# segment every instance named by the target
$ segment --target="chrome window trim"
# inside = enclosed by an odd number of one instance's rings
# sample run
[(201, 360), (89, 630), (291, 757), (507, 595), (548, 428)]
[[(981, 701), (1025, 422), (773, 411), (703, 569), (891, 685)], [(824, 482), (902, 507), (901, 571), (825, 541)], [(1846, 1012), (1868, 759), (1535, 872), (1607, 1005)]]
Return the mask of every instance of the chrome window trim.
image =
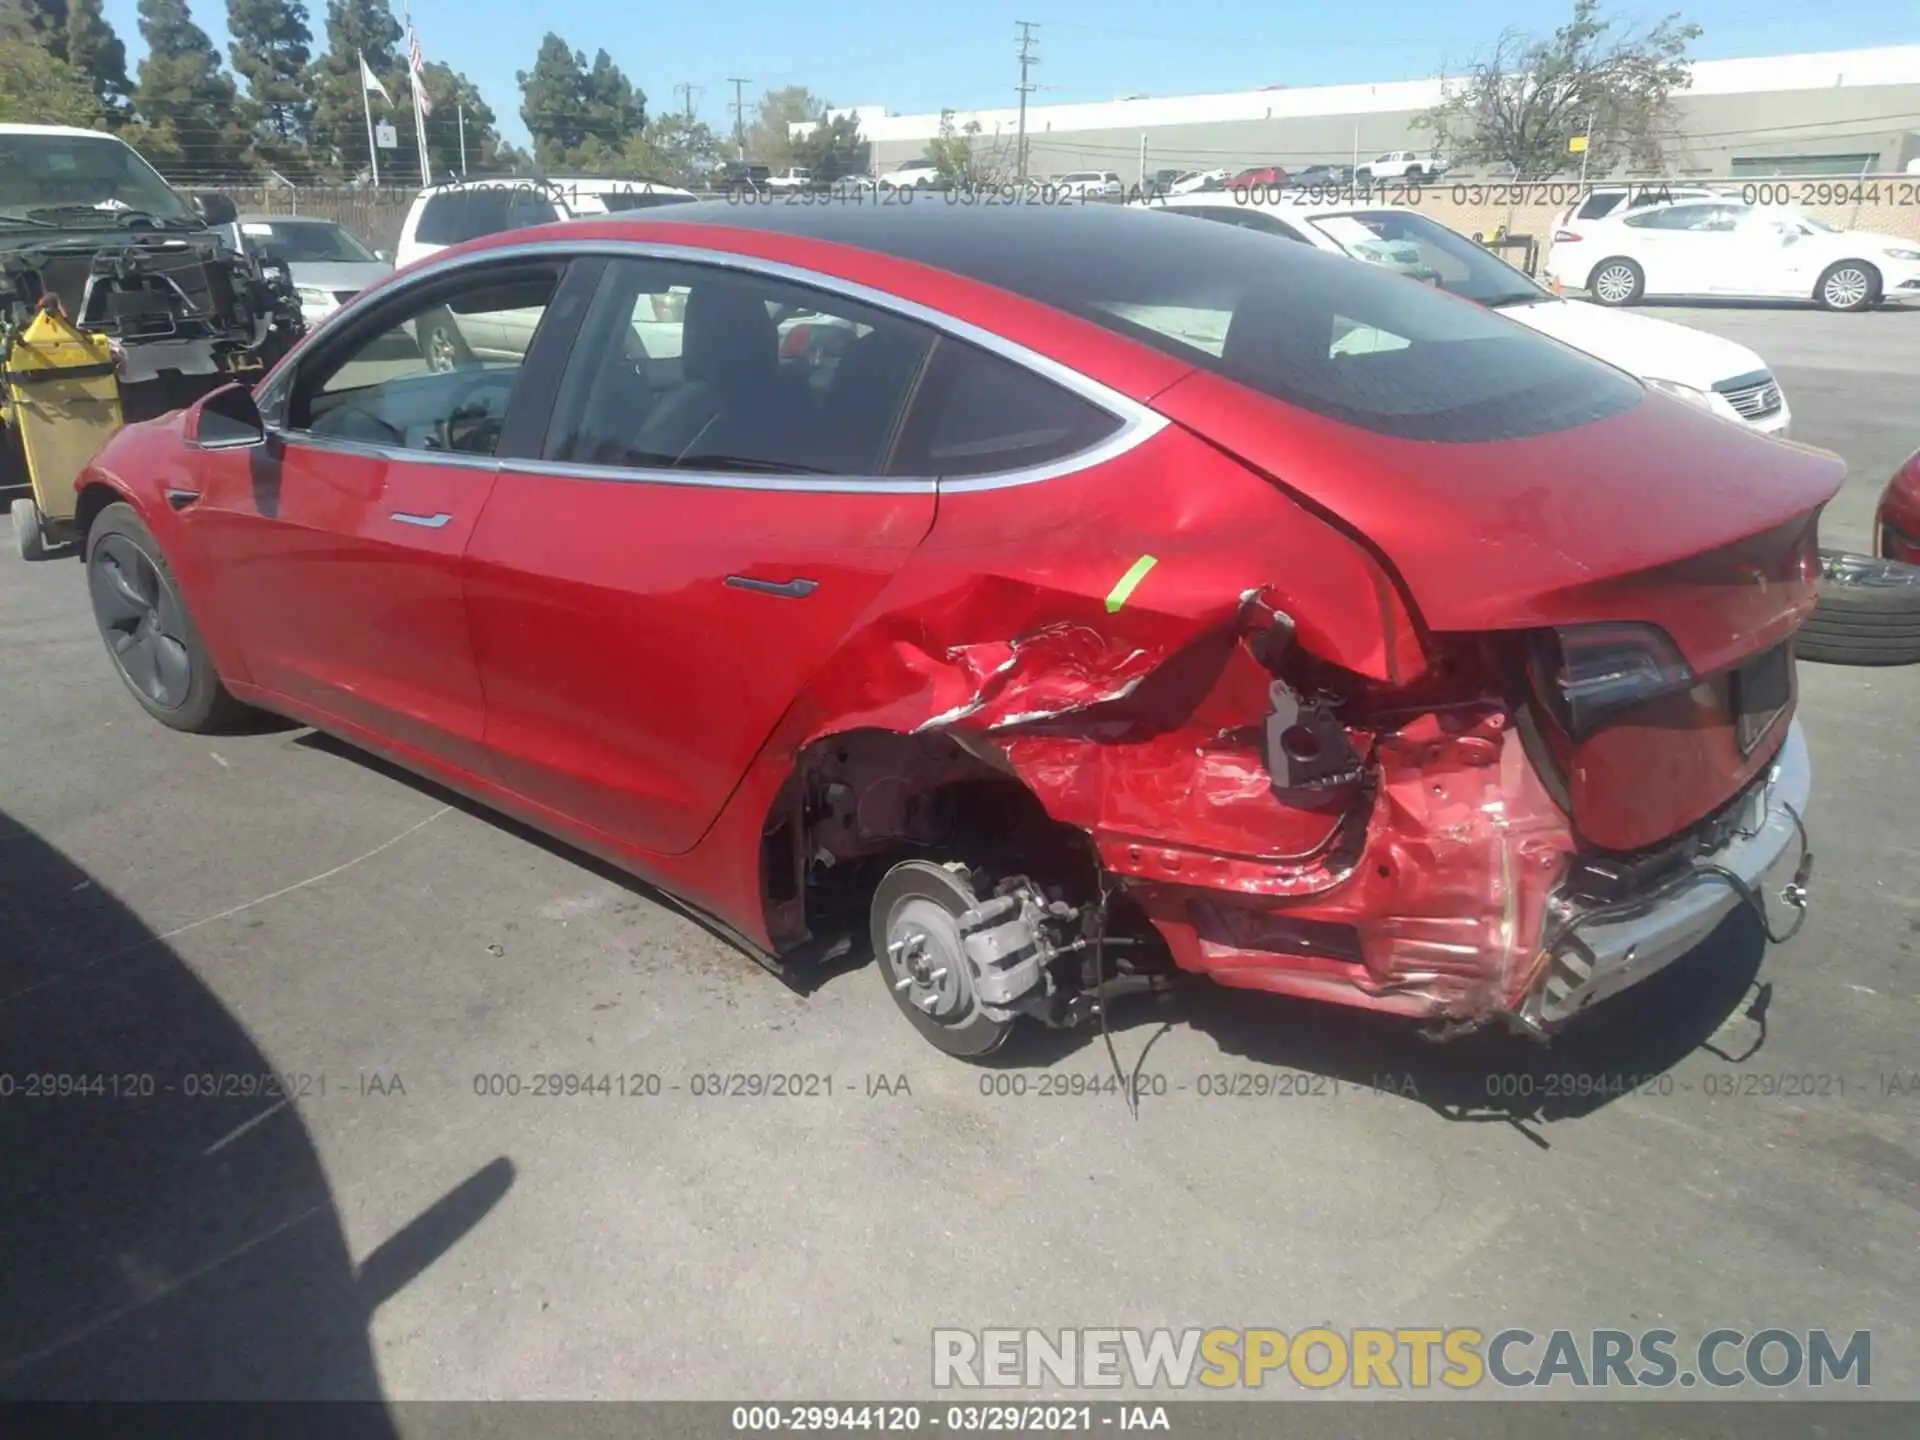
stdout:
[(447, 451), (409, 449), (405, 447), (380, 445), (329, 436), (315, 436), (309, 432), (291, 431), (276, 426), (269, 428), (268, 433), (284, 445), (366, 458), (382, 459), (392, 463), (416, 463), (493, 472), (500, 470), (506, 462), (494, 457)]
[[(1139, 402), (1055, 360), (942, 311), (856, 282), (781, 262), (735, 252), (652, 241), (555, 239), (498, 246), (437, 262), (418, 261), (403, 280), (383, 284), (376, 303), (403, 302), (410, 291), (462, 270), (492, 263), (541, 258), (601, 257), (671, 261), (744, 271), (842, 296), (976, 346), (1055, 384), (1118, 419), (1120, 427), (1095, 445), (1054, 461), (987, 474), (956, 477), (778, 475), (583, 465), (534, 459), (505, 461), (487, 457), (483, 467), (580, 480), (668, 484), (743, 490), (865, 494), (923, 494), (995, 490), (1045, 482), (1102, 464), (1131, 450), (1166, 429), (1169, 420)], [(473, 466), (482, 458), (316, 438), (308, 433), (272, 428), (282, 442), (402, 461)], [(298, 355), (268, 403), (278, 402), (300, 368)], [(350, 307), (344, 306), (329, 315), (323, 329)]]
[(513, 473), (607, 483), (654, 484), (708, 488), (809, 493), (931, 495), (939, 488), (938, 482), (927, 478), (747, 474), (719, 471), (653, 469), (588, 465), (564, 462), (510, 461)]

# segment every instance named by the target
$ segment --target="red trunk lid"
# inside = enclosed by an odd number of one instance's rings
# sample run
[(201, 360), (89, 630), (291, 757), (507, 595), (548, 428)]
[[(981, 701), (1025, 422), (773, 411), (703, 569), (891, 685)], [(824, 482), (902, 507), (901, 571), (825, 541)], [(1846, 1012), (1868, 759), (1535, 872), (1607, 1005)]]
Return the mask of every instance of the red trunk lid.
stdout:
[(1571, 429), (1522, 439), (1458, 445), (1383, 437), (1304, 412), (1202, 371), (1156, 396), (1155, 408), (1244, 460), (1369, 541), (1397, 573), (1421, 622), (1433, 632), (1493, 632), (1622, 621), (1656, 625), (1669, 635), (1700, 683), (1692, 692), (1618, 717), (1602, 733), (1553, 745), (1574, 821), (1591, 845), (1622, 850), (1653, 844), (1714, 810), (1742, 789), (1777, 748), (1793, 706), (1743, 754), (1733, 669), (1785, 642), (1814, 605), (1813, 536), (1819, 512), (1845, 479), (1845, 463), (1827, 452), (1762, 437), (1654, 391), (1624, 413)]

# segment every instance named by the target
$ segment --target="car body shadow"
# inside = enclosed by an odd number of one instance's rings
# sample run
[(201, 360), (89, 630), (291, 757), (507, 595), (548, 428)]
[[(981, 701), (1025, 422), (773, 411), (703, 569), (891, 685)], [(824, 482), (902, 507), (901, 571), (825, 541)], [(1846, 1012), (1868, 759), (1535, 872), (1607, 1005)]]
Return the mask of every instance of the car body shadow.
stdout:
[[(1676, 1087), (1672, 1067), (1698, 1050), (1708, 1049), (1730, 1062), (1744, 1061), (1764, 1043), (1771, 989), (1757, 979), (1767, 940), (1756, 918), (1744, 907), (1733, 913), (1692, 952), (1638, 984), (1582, 1014), (1546, 1044), (1497, 1027), (1445, 1041), (1429, 1040), (1408, 1022), (1355, 1010), (1237, 992), (1213, 991), (1199, 998), (1190, 1021), (1215, 1039), (1224, 1053), (1413, 1101), (1452, 1121), (1524, 1124), (1585, 1118), (1615, 1100), (1638, 1094), (1668, 1094)], [(1731, 1030), (1738, 1052), (1726, 1053), (1720, 1045)]]
[(867, 952), (860, 944), (817, 962), (805, 959), (779, 968), (749, 940), (715, 917), (605, 859), (383, 757), (323, 731), (310, 730), (294, 739), (296, 744), (348, 760), (484, 822), (687, 920), (762, 968), (796, 994), (805, 996), (864, 962)]
[[(1580, 1118), (1627, 1094), (1672, 1087), (1671, 1066), (1712, 1040), (1744, 1007), (1762, 1040), (1769, 992), (1756, 979), (1765, 947), (1764, 935), (1748, 910), (1738, 910), (1689, 955), (1580, 1018), (1547, 1045), (1497, 1029), (1438, 1044), (1406, 1020), (1334, 1005), (1223, 987), (1189, 976), (1167, 995), (1122, 998), (1110, 1006), (1105, 1037), (1096, 1023), (1068, 1030), (1029, 1028), (1001, 1050), (973, 1062), (997, 1070), (1039, 1069), (1060, 1063), (1116, 1036), (1131, 1037), (1127, 1053), (1107, 1060), (1126, 1077), (1122, 1095), (1154, 1071), (1149, 1053), (1173, 1023), (1184, 1023), (1211, 1036), (1225, 1054), (1326, 1081), (1322, 1094), (1336, 1086), (1377, 1089), (1426, 1106), (1451, 1121), (1521, 1124)], [(596, 856), (322, 731), (310, 731), (295, 742), (346, 758), (460, 809), (682, 916), (764, 966), (768, 960), (727, 926)], [(826, 963), (789, 965), (778, 977), (798, 994), (808, 995), (871, 962), (870, 946), (860, 936)], [(1156, 1097), (1139, 1084), (1142, 1106)]]
[(0, 814), (0, 1150), (8, 1176), (0, 1188), (0, 1248), (8, 1278), (0, 1290), (0, 1401), (355, 1401), (330, 1410), (326, 1432), (371, 1440), (394, 1435), (367, 1329), (373, 1312), (475, 1226), (512, 1186), (513, 1165), (498, 1157), (438, 1200), (355, 1266), (326, 1175), (302, 1112), (331, 1102), (291, 1078), (274, 1082), (275, 1064), (184, 961), (107, 888), (38, 835)]

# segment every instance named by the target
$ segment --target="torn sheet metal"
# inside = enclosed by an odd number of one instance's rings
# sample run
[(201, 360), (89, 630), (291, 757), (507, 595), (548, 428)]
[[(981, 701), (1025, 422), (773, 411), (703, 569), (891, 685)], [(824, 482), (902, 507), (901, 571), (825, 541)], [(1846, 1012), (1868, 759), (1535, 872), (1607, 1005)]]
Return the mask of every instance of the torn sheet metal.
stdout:
[(1008, 638), (935, 643), (931, 625), (894, 637), (887, 654), (901, 675), (918, 678), (913, 732), (952, 734), (974, 752), (994, 755), (1029, 787), (1053, 818), (1087, 832), (1106, 870), (1134, 893), (1182, 966), (1232, 984), (1425, 1016), (1486, 1014), (1520, 992), (1539, 942), (1547, 897), (1574, 842), (1565, 818), (1542, 787), (1501, 706), (1417, 712), (1376, 733), (1325, 718), (1364, 765), (1334, 775), (1336, 787), (1310, 797), (1277, 786), (1266, 757), (1277, 696), (1303, 707), (1259, 656), (1263, 639), (1286, 622), (1271, 588), (1253, 587), (1230, 594), (1199, 618), (1125, 606), (1071, 617), (1055, 619)]

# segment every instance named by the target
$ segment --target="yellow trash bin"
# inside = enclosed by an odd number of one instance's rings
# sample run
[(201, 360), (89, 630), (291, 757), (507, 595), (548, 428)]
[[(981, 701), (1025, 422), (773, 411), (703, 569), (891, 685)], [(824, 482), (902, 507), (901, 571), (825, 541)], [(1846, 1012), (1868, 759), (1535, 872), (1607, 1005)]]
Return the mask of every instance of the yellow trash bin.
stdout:
[(70, 540), (76, 500), (73, 483), (81, 469), (123, 422), (113, 348), (106, 336), (83, 332), (57, 309), (42, 309), (13, 340), (3, 362), (8, 419), (18, 439), (30, 482), (32, 497), (16, 499), (11, 506), (16, 543), (23, 559), (42, 559), (48, 548)]

